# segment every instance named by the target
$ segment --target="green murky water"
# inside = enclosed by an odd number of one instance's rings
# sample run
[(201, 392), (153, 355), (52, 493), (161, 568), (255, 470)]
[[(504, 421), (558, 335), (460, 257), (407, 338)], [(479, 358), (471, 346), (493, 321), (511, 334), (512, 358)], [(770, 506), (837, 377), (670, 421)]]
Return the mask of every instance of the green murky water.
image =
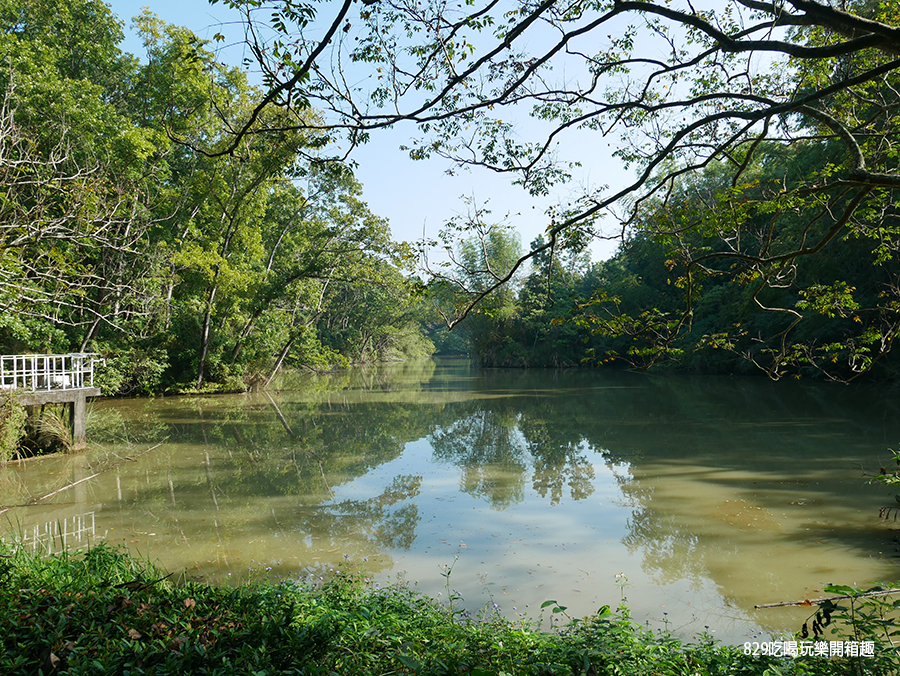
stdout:
[(661, 377), (609, 372), (480, 370), (450, 359), (294, 379), (270, 394), (96, 402), (88, 430), (98, 445), (87, 454), (29, 460), (0, 468), (1, 528), (34, 549), (76, 548), (99, 540), (126, 545), (167, 569), (218, 580), (246, 579), (249, 569), (283, 577), (349, 565), (386, 580), (399, 576), (434, 596), (458, 592), (471, 610), (495, 603), (507, 615), (537, 617), (542, 602), (555, 598), (575, 617), (626, 597), (635, 617), (689, 636), (707, 626), (722, 640), (735, 644), (756, 635), (796, 630), (809, 612), (802, 609), (753, 610), (754, 604), (815, 597), (826, 583), (860, 584), (900, 578), (892, 521), (879, 520), (879, 507), (894, 501), (882, 486), (866, 485), (860, 467), (877, 470), (900, 439), (900, 408), (896, 394), (885, 390), (732, 378)]

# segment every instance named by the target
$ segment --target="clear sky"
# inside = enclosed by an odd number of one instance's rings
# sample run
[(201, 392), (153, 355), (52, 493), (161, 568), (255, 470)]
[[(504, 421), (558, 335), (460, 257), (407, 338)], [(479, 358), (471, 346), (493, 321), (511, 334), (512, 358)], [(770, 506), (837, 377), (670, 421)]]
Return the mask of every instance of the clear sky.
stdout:
[[(353, 155), (359, 166), (355, 173), (364, 186), (364, 196), (373, 212), (389, 219), (394, 239), (413, 242), (423, 237), (435, 238), (443, 223), (450, 218), (466, 212), (466, 206), (460, 198), (464, 195), (481, 204), (487, 202), (493, 218), (499, 220), (509, 212), (511, 222), (520, 233), (523, 249), (548, 226), (549, 220), (543, 211), (550, 205), (568, 197), (572, 189), (566, 188), (548, 198), (534, 199), (519, 187), (511, 185), (509, 178), (482, 169), (462, 170), (452, 177), (445, 174), (451, 164), (439, 158), (426, 161), (413, 161), (398, 147), (409, 140), (415, 129), (410, 126), (372, 135), (372, 140)], [(232, 45), (219, 54), (222, 61), (239, 65), (243, 55), (241, 44), (243, 34), (238, 15), (221, 4), (211, 5), (204, 0), (112, 0), (107, 3), (126, 24), (125, 50), (141, 57), (142, 46), (129, 28), (132, 17), (140, 13), (145, 6), (165, 21), (187, 27), (201, 38), (211, 40), (218, 31), (226, 36), (226, 44)], [(627, 177), (604, 143), (592, 137), (586, 145), (570, 140), (568, 159), (580, 161), (584, 167), (576, 177), (578, 186), (604, 184), (619, 187)], [(592, 247), (593, 259), (609, 257), (616, 246), (607, 242), (599, 242)]]

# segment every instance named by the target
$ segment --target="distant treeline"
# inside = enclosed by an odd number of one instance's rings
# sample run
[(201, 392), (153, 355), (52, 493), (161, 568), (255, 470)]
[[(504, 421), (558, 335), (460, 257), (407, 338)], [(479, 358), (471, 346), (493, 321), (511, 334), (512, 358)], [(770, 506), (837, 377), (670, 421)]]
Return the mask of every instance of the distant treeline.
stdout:
[[(821, 240), (833, 223), (827, 219), (810, 222), (807, 204), (792, 218), (790, 205), (780, 205), (777, 224), (773, 219), (774, 204), (784, 192), (827, 173), (831, 160), (828, 145), (815, 151), (772, 144), (758, 149), (757, 159), (745, 170), (743, 187), (737, 188), (718, 164), (683, 180), (670, 195), (646, 202), (623, 244), (609, 261), (590, 262), (584, 237), (560, 241), (554, 251), (536, 254), (530, 273), (514, 278), (512, 287), (491, 295), (467, 317), (456, 340), (439, 333), (433, 339), (440, 350), (459, 351), (462, 336), (483, 365), (509, 367), (617, 364), (631, 368), (667, 368), (702, 373), (759, 373), (774, 377), (821, 377), (845, 381), (861, 375), (895, 380), (900, 374), (897, 358), (889, 352), (900, 325), (896, 260), (893, 249), (899, 224), (894, 196), (886, 193), (881, 210), (866, 209), (854, 214), (855, 224), (822, 248), (792, 261), (781, 270), (782, 285), (734, 255), (734, 236), (752, 238), (775, 259), (780, 251), (794, 251)], [(474, 254), (467, 260), (461, 248), (456, 278), (434, 282), (435, 297), (457, 307), (490, 281), (485, 271), (505, 272), (522, 253), (516, 235), (500, 227), (485, 227), (467, 242)], [(454, 284), (471, 290), (466, 297), (454, 291)], [(530, 244), (533, 251), (545, 243), (540, 237)], [(839, 211), (840, 204), (820, 207)]]

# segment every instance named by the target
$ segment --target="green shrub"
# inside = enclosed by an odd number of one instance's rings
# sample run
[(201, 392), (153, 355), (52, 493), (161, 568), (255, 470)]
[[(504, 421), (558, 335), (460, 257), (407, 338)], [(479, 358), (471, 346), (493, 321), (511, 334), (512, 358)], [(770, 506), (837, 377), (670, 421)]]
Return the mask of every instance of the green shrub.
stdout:
[(870, 657), (853, 656), (845, 659), (854, 667), (853, 673), (864, 674), (900, 674), (900, 649), (897, 644), (897, 637), (900, 633), (897, 625), (900, 618), (900, 594), (890, 593), (896, 585), (880, 584), (867, 589), (838, 585), (826, 585), (824, 591), (838, 596), (818, 604), (818, 609), (804, 624), (800, 633), (801, 639), (824, 640), (830, 634), (830, 640), (843, 640), (857, 643), (870, 642), (875, 646), (874, 655)]
[(105, 357), (105, 364), (98, 366), (95, 371), (94, 384), (99, 387), (104, 396), (122, 396), (151, 395), (159, 393), (162, 388), (163, 375), (168, 367), (168, 356), (163, 348), (143, 349), (135, 347), (119, 350), (103, 345), (96, 348)]
[(25, 437), (27, 415), (24, 407), (19, 402), (18, 398), (11, 391), (0, 391), (0, 462), (7, 462), (17, 454), (21, 440)]
[[(557, 632), (541, 632), (526, 623), (505, 620), (492, 610), (472, 619), (454, 604), (443, 605), (402, 585), (380, 586), (348, 571), (333, 571), (329, 580), (311, 576), (277, 582), (258, 581), (235, 587), (176, 582), (148, 564), (102, 545), (80, 554), (63, 553), (45, 559), (0, 543), (0, 673), (11, 676), (38, 674), (195, 674), (342, 675), (415, 674), (419, 676), (599, 676), (605, 674), (644, 676), (771, 676), (889, 674), (895, 663), (815, 658), (792, 659), (747, 655), (741, 647), (722, 646), (706, 635), (697, 643), (685, 643), (665, 632), (655, 633), (629, 619), (627, 608), (614, 612), (606, 608), (583, 620), (570, 620)], [(554, 613), (565, 609), (552, 601)]]

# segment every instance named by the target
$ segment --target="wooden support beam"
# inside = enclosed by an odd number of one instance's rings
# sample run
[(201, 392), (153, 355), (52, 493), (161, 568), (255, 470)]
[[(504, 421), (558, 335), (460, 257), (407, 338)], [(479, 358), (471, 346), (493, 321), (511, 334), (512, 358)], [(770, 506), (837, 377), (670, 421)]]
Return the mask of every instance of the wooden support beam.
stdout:
[(17, 395), (23, 406), (31, 406), (60, 403), (70, 403), (74, 401), (77, 393), (84, 397), (95, 397), (100, 396), (101, 392), (99, 388), (85, 388), (81, 389), (52, 390), (46, 391), (18, 392)]
[(73, 450), (83, 450), (86, 446), (86, 401), (85, 390), (74, 390), (74, 398), (70, 410), (70, 424), (72, 431)]

